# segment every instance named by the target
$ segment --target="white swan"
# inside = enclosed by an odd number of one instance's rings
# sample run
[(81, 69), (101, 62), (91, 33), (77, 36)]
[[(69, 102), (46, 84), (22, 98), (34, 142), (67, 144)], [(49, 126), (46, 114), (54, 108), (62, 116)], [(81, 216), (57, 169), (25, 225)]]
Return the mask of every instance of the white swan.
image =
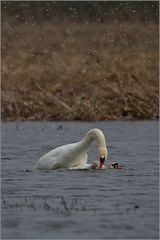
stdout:
[[(94, 128), (96, 129), (91, 129), (80, 142), (64, 145), (53, 150), (49, 152), (43, 156), (39, 159), (35, 166), (36, 169), (50, 169), (48, 170), (59, 168), (80, 169), (84, 169), (97, 168), (101, 169), (105, 168), (104, 163), (108, 155), (108, 153), (106, 145), (105, 137), (102, 131), (98, 129)], [(93, 140), (96, 140), (98, 145), (99, 155), (100, 159), (99, 164), (95, 163), (91, 164), (87, 163), (87, 159), (88, 157), (87, 153), (90, 145)]]

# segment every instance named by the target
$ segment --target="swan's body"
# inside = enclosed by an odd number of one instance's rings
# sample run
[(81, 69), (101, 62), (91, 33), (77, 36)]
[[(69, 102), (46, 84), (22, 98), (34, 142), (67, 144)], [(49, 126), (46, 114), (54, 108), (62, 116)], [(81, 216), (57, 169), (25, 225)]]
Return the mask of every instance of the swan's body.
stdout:
[[(105, 138), (103, 133), (101, 130), (97, 129), (91, 129), (80, 142), (64, 145), (53, 150), (49, 152), (40, 158), (37, 163), (35, 167), (37, 169), (54, 169), (59, 168), (80, 169), (87, 169), (94, 168), (95, 163), (91, 164), (90, 165), (87, 161), (88, 157), (87, 153), (90, 145), (93, 140), (96, 140), (98, 144), (99, 154), (101, 158), (103, 158), (107, 157), (108, 153), (106, 146)], [(104, 169), (104, 166), (100, 167)]]

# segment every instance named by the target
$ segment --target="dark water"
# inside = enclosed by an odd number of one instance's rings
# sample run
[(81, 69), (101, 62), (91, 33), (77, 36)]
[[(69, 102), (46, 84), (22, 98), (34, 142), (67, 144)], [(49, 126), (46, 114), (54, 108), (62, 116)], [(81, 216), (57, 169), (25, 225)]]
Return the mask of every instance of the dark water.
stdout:
[[(158, 202), (158, 122), (153, 121), (135, 122), (116, 122), (81, 123), (79, 122), (64, 122), (37, 123), (27, 122), (18, 124), (14, 123), (2, 123), (2, 207), (2, 238), (7, 239), (119, 239), (158, 239), (158, 217), (159, 213)], [(35, 171), (33, 167), (38, 159), (44, 154), (50, 150), (56, 147), (67, 143), (79, 141), (87, 131), (93, 127), (97, 127), (103, 130), (106, 137), (109, 153), (109, 157), (108, 162), (117, 161), (127, 166), (122, 170), (87, 170), (83, 171), (77, 170)], [(89, 155), (90, 161), (98, 160), (98, 156), (96, 143), (93, 143)]]

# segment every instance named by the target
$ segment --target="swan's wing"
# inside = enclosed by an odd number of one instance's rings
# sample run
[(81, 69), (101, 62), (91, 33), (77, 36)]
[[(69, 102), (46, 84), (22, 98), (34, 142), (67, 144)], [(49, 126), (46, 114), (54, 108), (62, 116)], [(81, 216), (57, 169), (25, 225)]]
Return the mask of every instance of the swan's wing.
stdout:
[(41, 169), (46, 170), (44, 169), (48, 170), (46, 169), (52, 169), (56, 163), (56, 159), (55, 158), (49, 159), (48, 157), (48, 159), (43, 156), (44, 157), (41, 157), (38, 161), (35, 166), (35, 169)]
[(67, 168), (81, 166), (83, 166), (87, 164), (87, 161), (88, 157), (86, 153), (81, 153), (77, 148), (77, 144), (79, 143), (74, 143), (72, 144), (64, 145), (53, 150), (52, 150), (40, 158), (37, 163), (35, 167), (35, 168), (44, 169)]
[(86, 152), (85, 154), (81, 156), (79, 160), (80, 164), (77, 164), (79, 165), (72, 167), (67, 168), (69, 169), (90, 169), (91, 164), (88, 164), (87, 160), (88, 158), (88, 156)]
[(80, 155), (77, 159), (78, 164), (76, 165), (81, 166), (88, 164), (87, 159), (88, 161), (88, 154), (87, 153)]
[(50, 169), (54, 168), (54, 166), (57, 162), (57, 157), (61, 151), (61, 148), (57, 148), (55, 149), (50, 151), (41, 157), (37, 162), (35, 166), (36, 169)]

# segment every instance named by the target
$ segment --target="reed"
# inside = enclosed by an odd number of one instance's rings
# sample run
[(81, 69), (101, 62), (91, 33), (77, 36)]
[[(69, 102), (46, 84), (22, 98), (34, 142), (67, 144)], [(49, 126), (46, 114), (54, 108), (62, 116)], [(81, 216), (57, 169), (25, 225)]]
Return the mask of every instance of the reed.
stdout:
[(77, 212), (81, 212), (86, 211), (95, 213), (96, 209), (92, 207), (87, 207), (86, 204), (76, 197), (69, 200), (62, 196), (59, 197), (59, 202), (55, 204), (53, 199), (52, 201), (52, 205), (46, 197), (42, 198), (31, 196), (26, 196), (18, 199), (10, 199), (2, 198), (2, 207), (5, 209), (13, 209), (20, 210), (24, 209), (37, 211), (40, 210), (51, 211), (59, 215), (69, 216)]
[(16, 24), (10, 23), (2, 24), (2, 120), (8, 121), (19, 120), (86, 120), (91, 121), (113, 119), (158, 119), (158, 25), (152, 22), (144, 23), (138, 21), (132, 22), (120, 22), (116, 21), (107, 23), (66, 23), (50, 24), (46, 22), (41, 25), (31, 23), (29, 24)]

